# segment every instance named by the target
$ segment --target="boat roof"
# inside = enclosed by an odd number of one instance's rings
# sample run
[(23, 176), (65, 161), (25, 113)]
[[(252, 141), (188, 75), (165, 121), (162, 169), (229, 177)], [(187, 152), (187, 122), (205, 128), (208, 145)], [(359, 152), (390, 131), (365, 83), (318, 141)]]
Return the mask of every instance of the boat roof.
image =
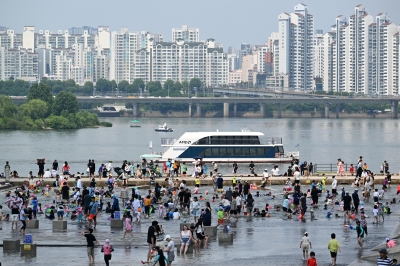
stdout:
[(140, 158), (145, 159), (153, 159), (162, 158), (162, 156), (157, 154), (144, 154), (140, 156)]
[(264, 134), (260, 132), (239, 131), (235, 132), (225, 132), (215, 131), (213, 132), (186, 132), (180, 137), (197, 137), (216, 136), (264, 136)]

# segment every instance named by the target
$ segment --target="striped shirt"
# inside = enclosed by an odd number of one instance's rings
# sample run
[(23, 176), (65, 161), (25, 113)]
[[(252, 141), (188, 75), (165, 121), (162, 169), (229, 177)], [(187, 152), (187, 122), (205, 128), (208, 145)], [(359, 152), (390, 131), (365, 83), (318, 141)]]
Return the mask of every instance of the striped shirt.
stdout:
[(391, 259), (387, 257), (384, 259), (383, 259), (379, 257), (378, 259), (377, 257), (377, 266), (392, 266), (394, 265), (392, 259)]

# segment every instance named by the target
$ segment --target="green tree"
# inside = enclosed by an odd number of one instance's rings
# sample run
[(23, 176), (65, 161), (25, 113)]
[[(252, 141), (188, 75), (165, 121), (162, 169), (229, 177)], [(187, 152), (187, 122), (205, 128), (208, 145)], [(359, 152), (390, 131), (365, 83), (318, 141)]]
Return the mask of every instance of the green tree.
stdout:
[(50, 86), (42, 83), (39, 84), (35, 83), (30, 87), (28, 97), (28, 101), (32, 100), (37, 99), (41, 100), (47, 103), (49, 107), (52, 106), (53, 101), (53, 97)]
[(34, 99), (20, 106), (20, 115), (29, 117), (34, 120), (38, 119), (42, 119), (45, 118), (48, 112), (48, 107), (47, 103), (41, 100), (37, 99)]
[(145, 88), (145, 84), (143, 80), (144, 79), (138, 78), (136, 78), (133, 82), (131, 87), (129, 93), (135, 93), (139, 91), (141, 87), (143, 89)]
[(71, 92), (67, 92), (61, 91), (56, 97), (54, 103), (52, 106), (51, 111), (53, 115), (60, 115), (64, 111), (68, 113), (69, 114), (74, 114), (78, 112), (79, 108), (79, 104), (75, 95), (74, 96)]
[(189, 82), (185, 80), (184, 81), (183, 80), (181, 84), (182, 86), (182, 90), (186, 92), (185, 94), (187, 94), (187, 91), (189, 87)]
[(76, 80), (70, 79), (67, 80), (62, 83), (64, 83), (64, 87), (67, 88), (71, 87), (75, 87), (76, 84), (75, 81)]
[(175, 86), (175, 84), (173, 80), (171, 79), (169, 79), (165, 81), (164, 86), (164, 90), (168, 90), (169, 89), (170, 91), (174, 90)]
[(122, 92), (125, 92), (126, 91), (126, 87), (129, 86), (129, 82), (125, 80), (123, 80), (119, 82), (118, 85), (118, 90)]
[(104, 79), (98, 79), (96, 83), (96, 91), (100, 93), (106, 93), (107, 91), (111, 91), (111, 88), (108, 80)]
[(151, 81), (147, 83), (147, 91), (148, 89), (149, 93), (153, 93), (157, 91), (162, 90), (162, 86), (160, 82), (158, 81)]
[(0, 118), (8, 118), (16, 116), (18, 113), (18, 107), (16, 106), (11, 98), (7, 96), (0, 95)]
[(199, 90), (201, 88), (202, 84), (201, 80), (198, 78), (192, 78), (190, 81), (189, 85), (191, 89), (195, 88), (195, 87)]
[(177, 81), (176, 81), (174, 85), (174, 89), (180, 91), (181, 91), (183, 87), (181, 82)]

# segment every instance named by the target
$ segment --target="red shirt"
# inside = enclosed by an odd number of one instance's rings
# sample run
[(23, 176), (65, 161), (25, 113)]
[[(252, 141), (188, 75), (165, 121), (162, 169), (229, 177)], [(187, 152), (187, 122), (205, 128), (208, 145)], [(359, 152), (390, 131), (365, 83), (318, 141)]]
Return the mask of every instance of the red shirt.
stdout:
[(307, 264), (307, 266), (317, 266), (316, 258), (309, 258)]

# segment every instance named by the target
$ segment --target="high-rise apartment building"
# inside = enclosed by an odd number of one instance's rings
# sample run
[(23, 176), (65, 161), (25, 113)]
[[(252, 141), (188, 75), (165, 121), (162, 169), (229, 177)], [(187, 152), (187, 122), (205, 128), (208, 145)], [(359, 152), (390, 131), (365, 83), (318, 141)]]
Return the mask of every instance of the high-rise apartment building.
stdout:
[(175, 28), (172, 29), (172, 42), (176, 42), (180, 40), (181, 38), (184, 42), (188, 43), (195, 42), (195, 43), (199, 42), (199, 29), (197, 28), (189, 28), (188, 25), (182, 25), (182, 27), (181, 29)]
[(114, 80), (118, 83), (123, 80), (125, 80), (132, 83), (134, 79), (134, 64), (135, 54), (138, 49), (138, 33), (134, 32), (129, 32), (128, 28), (122, 28), (119, 33), (115, 31), (111, 33), (111, 47), (110, 70), (110, 79)]
[(279, 38), (279, 58), (278, 75), (288, 75), (289, 79), (289, 87), (292, 89), (311, 89), (313, 85), (313, 60), (314, 52), (313, 48), (314, 26), (314, 20), (312, 15), (308, 13), (307, 5), (299, 4), (294, 7), (294, 12), (290, 14), (287, 13), (283, 13), (278, 16)]

